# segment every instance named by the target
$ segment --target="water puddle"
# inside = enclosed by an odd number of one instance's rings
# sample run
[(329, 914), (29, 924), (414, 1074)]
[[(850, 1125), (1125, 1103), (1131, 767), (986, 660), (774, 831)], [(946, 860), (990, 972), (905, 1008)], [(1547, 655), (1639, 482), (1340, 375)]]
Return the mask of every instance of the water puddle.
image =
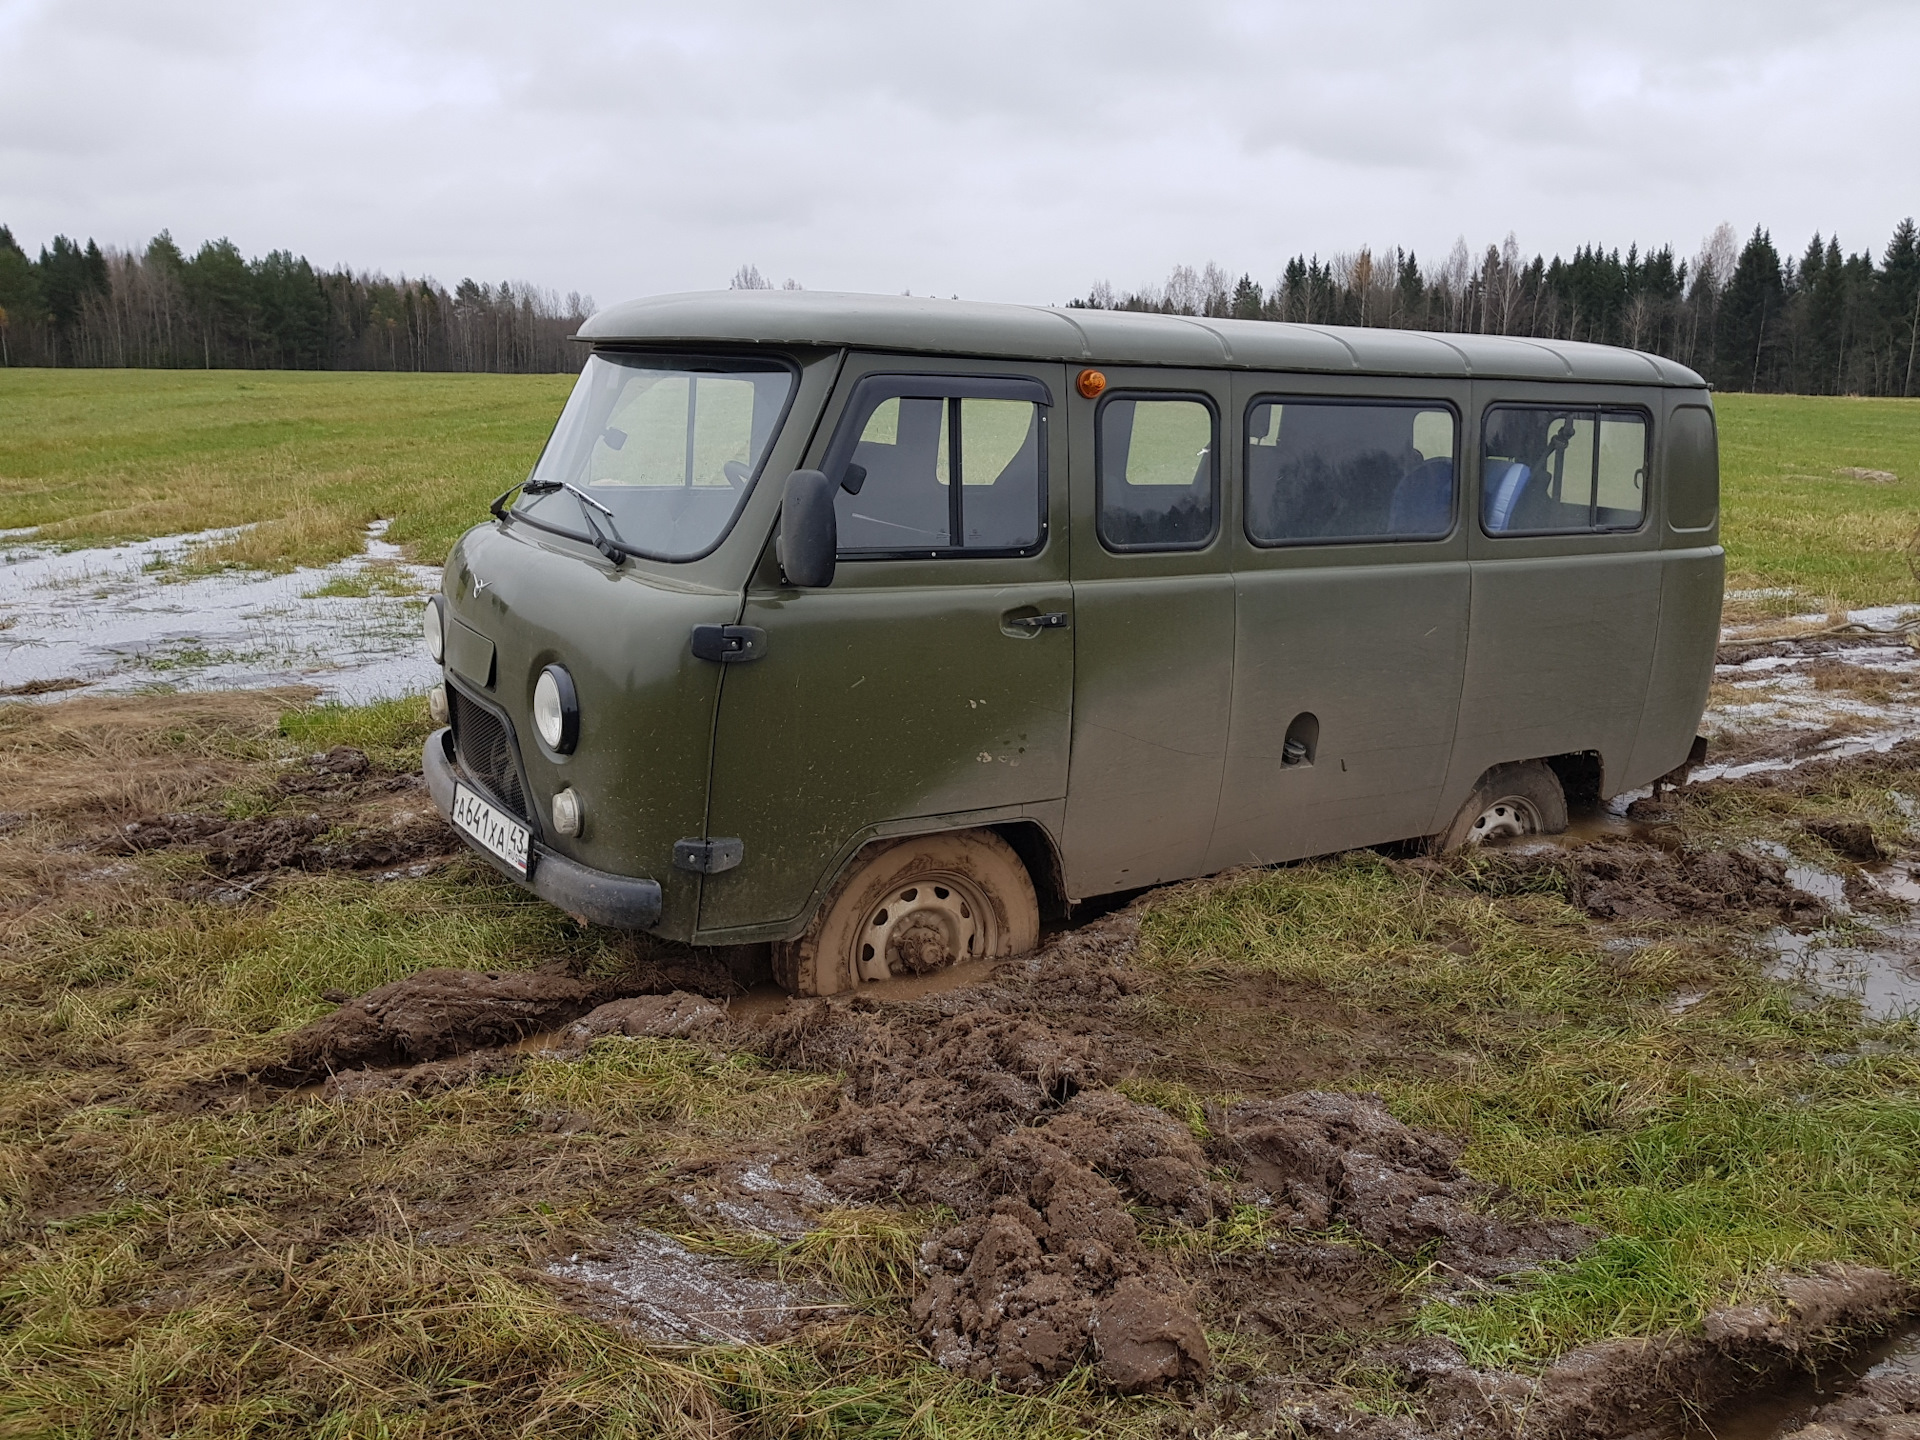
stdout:
[(369, 526), (364, 552), (333, 564), (274, 575), (251, 571), (186, 576), (177, 567), (190, 548), (237, 532), (213, 531), (73, 552), (11, 539), (0, 541), (0, 695), (19, 697), (84, 689), (90, 693), (120, 693), (154, 688), (233, 689), (298, 683), (316, 686), (326, 698), (356, 703), (426, 690), (438, 676), (419, 639), (419, 598), (440, 587), (439, 567), (408, 564), (384, 537), (385, 521)]
[(576, 1296), (588, 1313), (653, 1339), (690, 1344), (763, 1343), (786, 1336), (811, 1315), (837, 1312), (845, 1306), (810, 1304), (794, 1291), (775, 1282), (755, 1278), (739, 1262), (695, 1252), (665, 1234), (644, 1230), (628, 1235), (597, 1257), (579, 1254), (546, 1266), (546, 1274)]
[[(1910, 1324), (1874, 1344), (1816, 1373), (1799, 1375), (1787, 1383), (1762, 1392), (1685, 1431), (1683, 1440), (1783, 1440), (1805, 1429), (1818, 1409), (1843, 1397), (1861, 1383), (1895, 1375), (1920, 1376), (1920, 1325)], [(1825, 1432), (1831, 1436), (1860, 1433), (1850, 1430)], [(1888, 1429), (1886, 1435), (1912, 1432)]]
[(1805, 745), (1787, 745), (1788, 753), (1703, 765), (1692, 774), (1695, 783), (1791, 769), (1810, 759), (1846, 758), (1869, 752), (1884, 752), (1902, 741), (1920, 737), (1920, 718), (1909, 695), (1897, 692), (1920, 677), (1920, 654), (1908, 637), (1920, 619), (1920, 609), (1910, 606), (1881, 606), (1852, 611), (1836, 626), (1824, 616), (1807, 615), (1779, 621), (1724, 627), (1722, 647), (1768, 647), (1769, 651), (1715, 666), (1716, 695), (1702, 722), (1720, 750), (1740, 751), (1744, 739), (1805, 735)]

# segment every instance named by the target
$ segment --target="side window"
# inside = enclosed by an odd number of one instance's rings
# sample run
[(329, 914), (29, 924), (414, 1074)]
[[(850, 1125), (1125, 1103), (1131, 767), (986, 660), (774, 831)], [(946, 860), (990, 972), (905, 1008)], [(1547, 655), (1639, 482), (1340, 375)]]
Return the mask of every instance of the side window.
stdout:
[(1702, 530), (1712, 526), (1717, 516), (1719, 473), (1713, 412), (1702, 405), (1677, 407), (1668, 422), (1665, 444), (1665, 464), (1668, 524), (1678, 531)]
[(838, 469), (841, 488), (835, 497), (840, 554), (849, 556), (1023, 552), (1039, 545), (1044, 533), (1044, 408), (1032, 400), (974, 396), (893, 396), (869, 400), (850, 448), (836, 442), (828, 472)]
[(1189, 396), (1146, 397), (1121, 394), (1105, 400), (1098, 413), (1096, 458), (1098, 533), (1103, 543), (1114, 550), (1156, 550), (1198, 548), (1206, 545), (1214, 533), (1217, 508), (1217, 420), (1210, 404)]
[(1483, 525), (1488, 534), (1530, 534), (1632, 530), (1640, 525), (1645, 509), (1647, 462), (1647, 422), (1638, 412), (1548, 407), (1498, 406), (1486, 411), (1480, 500)]
[(1450, 407), (1414, 402), (1349, 403), (1333, 401), (1259, 400), (1248, 409), (1246, 530), (1257, 545), (1441, 538), (1452, 529), (1454, 503), (1456, 422)]

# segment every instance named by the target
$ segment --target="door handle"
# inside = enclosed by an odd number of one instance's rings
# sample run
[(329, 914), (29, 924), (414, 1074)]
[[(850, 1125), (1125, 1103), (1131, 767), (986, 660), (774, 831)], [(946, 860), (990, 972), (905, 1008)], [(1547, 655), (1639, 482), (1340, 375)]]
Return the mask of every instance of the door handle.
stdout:
[(766, 651), (767, 633), (758, 626), (703, 624), (692, 626), (690, 651), (696, 658), (723, 664), (748, 662), (759, 659)]
[(1070, 616), (1068, 612), (1043, 612), (1038, 614), (1026, 615), (1009, 614), (1003, 617), (1003, 622), (1007, 627), (1035, 631), (1043, 629), (1059, 629), (1068, 628), (1070, 624)]

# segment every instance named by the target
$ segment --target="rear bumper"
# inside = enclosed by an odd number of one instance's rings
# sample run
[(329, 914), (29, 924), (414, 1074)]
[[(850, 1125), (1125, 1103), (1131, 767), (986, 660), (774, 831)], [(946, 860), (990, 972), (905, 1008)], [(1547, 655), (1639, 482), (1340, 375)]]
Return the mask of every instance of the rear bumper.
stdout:
[[(504, 875), (570, 915), (597, 924), (621, 929), (648, 930), (659, 924), (662, 908), (662, 891), (658, 881), (611, 874), (586, 867), (533, 841), (531, 876), (522, 876), (469, 839), (469, 846)], [(450, 729), (442, 728), (429, 735), (423, 751), (423, 774), (433, 802), (443, 817), (451, 818), (455, 781), (461, 777), (452, 752)]]

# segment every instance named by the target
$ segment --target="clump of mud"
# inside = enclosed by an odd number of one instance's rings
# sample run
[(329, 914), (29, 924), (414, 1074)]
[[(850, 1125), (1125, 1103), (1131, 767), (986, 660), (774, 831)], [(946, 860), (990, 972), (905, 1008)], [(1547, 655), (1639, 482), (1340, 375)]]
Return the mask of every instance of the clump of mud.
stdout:
[[(1596, 918), (1637, 923), (1763, 915), (1789, 926), (1817, 924), (1827, 911), (1823, 901), (1790, 883), (1784, 862), (1743, 849), (1684, 851), (1627, 840), (1600, 839), (1574, 846), (1538, 844), (1483, 852), (1452, 863), (1452, 872), (1478, 887), (1499, 891), (1535, 888), (1541, 878), (1556, 879), (1571, 901)], [(1448, 862), (1411, 862), (1418, 865)]]
[[(980, 1380), (1029, 1389), (1063, 1374), (1092, 1352), (1100, 1379), (1121, 1393), (1139, 1393), (1204, 1379), (1211, 1359), (1189, 1287), (1142, 1245), (1126, 1192), (1094, 1167), (1103, 1160), (1124, 1183), (1139, 1177), (1147, 1189), (1131, 1193), (1196, 1220), (1212, 1212), (1220, 1198), (1205, 1177), (1203, 1157), (1189, 1135), (1166, 1115), (1107, 1091), (1080, 1095), (1048, 1125), (1002, 1136), (991, 1145), (978, 1174), (985, 1190), (986, 1210), (928, 1239), (922, 1253), (929, 1280), (912, 1309), (938, 1363)], [(1109, 1125), (1126, 1136), (1112, 1145)]]
[(1860, 863), (1873, 863), (1887, 858), (1877, 840), (1871, 825), (1864, 821), (1833, 817), (1810, 819), (1802, 823), (1802, 830), (1821, 841), (1841, 857)]
[[(568, 1048), (580, 1048), (600, 1034), (688, 1034), (717, 1022), (719, 1008), (677, 989), (688, 977), (683, 971), (643, 965), (617, 977), (576, 975), (565, 961), (530, 970), (498, 972), (446, 969), (427, 970), (345, 1001), (335, 1013), (307, 1025), (287, 1039), (285, 1058), (262, 1073), (270, 1083), (296, 1084), (356, 1068), (415, 1067), (505, 1045), (581, 1020), (581, 1035), (568, 1038)], [(343, 1095), (400, 1087), (426, 1094), (458, 1082), (468, 1072), (455, 1065), (346, 1087)], [(723, 992), (728, 982), (723, 972), (704, 977)]]
[(324, 1099), (337, 1102), (364, 1099), (383, 1094), (400, 1094), (415, 1098), (423, 1098), (490, 1079), (501, 1078), (517, 1073), (523, 1063), (521, 1056), (504, 1050), (481, 1050), (449, 1060), (431, 1061), (399, 1069), (370, 1067), (337, 1071), (328, 1077), (321, 1092)]
[(1345, 1221), (1397, 1256), (1435, 1247), (1447, 1263), (1469, 1276), (1497, 1275), (1583, 1250), (1594, 1237), (1585, 1227), (1504, 1220), (1490, 1210), (1491, 1191), (1456, 1170), (1453, 1146), (1395, 1122), (1375, 1096), (1308, 1094), (1242, 1105), (1214, 1118), (1206, 1146), (1168, 1114), (1104, 1088), (1146, 1055), (1116, 1025), (1133, 981), (1123, 967), (1136, 942), (1138, 914), (1129, 910), (1062, 937), (1034, 957), (1002, 967), (992, 983), (927, 1001), (889, 1006), (861, 997), (798, 1003), (763, 1036), (764, 1054), (783, 1065), (843, 1072), (843, 1105), (807, 1137), (806, 1163), (832, 1193), (857, 1202), (949, 1205), (960, 1222), (927, 1238), (913, 1316), (939, 1362), (974, 1378), (1033, 1389), (1090, 1360), (1106, 1385), (1127, 1394), (1184, 1386), (1205, 1378), (1211, 1366), (1195, 1290), (1163, 1254), (1142, 1244), (1138, 1216), (1169, 1226), (1203, 1226), (1237, 1202), (1268, 1205), (1304, 1231)]
[(1408, 1259), (1433, 1244), (1442, 1263), (1462, 1274), (1486, 1278), (1574, 1256), (1600, 1238), (1597, 1230), (1573, 1222), (1505, 1219), (1488, 1208), (1495, 1192), (1457, 1169), (1458, 1145), (1441, 1137), (1408, 1127), (1392, 1117), (1378, 1095), (1306, 1092), (1276, 1100), (1246, 1102), (1219, 1116), (1210, 1151), (1232, 1165), (1256, 1202), (1272, 1206), (1293, 1225), (1317, 1231), (1341, 1221), (1393, 1256)]

